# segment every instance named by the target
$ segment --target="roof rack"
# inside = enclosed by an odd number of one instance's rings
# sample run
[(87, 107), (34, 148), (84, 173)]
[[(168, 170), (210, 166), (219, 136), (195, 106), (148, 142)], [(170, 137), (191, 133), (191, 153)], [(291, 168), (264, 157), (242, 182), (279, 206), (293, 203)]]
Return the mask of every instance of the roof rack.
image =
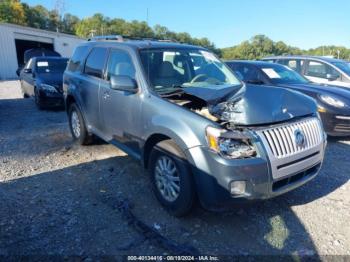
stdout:
[(104, 36), (95, 36), (91, 38), (88, 39), (88, 41), (99, 41), (110, 40), (122, 42), (124, 41), (124, 37), (121, 35), (106, 35)]
[(88, 39), (88, 41), (116, 41), (120, 42), (129, 41), (149, 41), (168, 42), (178, 42), (178, 41), (171, 39), (163, 39), (147, 37), (137, 37), (133, 36), (117, 35), (107, 35), (103, 36), (95, 36), (93, 37)]

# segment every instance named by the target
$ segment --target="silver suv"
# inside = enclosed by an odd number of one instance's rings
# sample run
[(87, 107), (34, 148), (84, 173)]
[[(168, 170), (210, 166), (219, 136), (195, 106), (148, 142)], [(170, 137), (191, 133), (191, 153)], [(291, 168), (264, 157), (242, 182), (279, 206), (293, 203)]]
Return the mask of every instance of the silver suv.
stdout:
[(138, 159), (149, 172), (155, 194), (163, 206), (173, 215), (180, 216), (189, 212), (197, 198), (205, 208), (212, 210), (221, 210), (234, 203), (250, 200), (272, 198), (302, 185), (316, 176), (322, 164), (326, 142), (326, 137), (317, 114), (317, 107), (313, 100), (299, 93), (275, 87), (249, 85), (245, 85), (237, 79), (233, 72), (211, 52), (201, 47), (169, 42), (144, 40), (132, 40), (119, 37), (108, 37), (91, 40), (77, 47), (64, 75), (64, 94), (71, 132), (75, 140), (82, 144), (89, 144), (93, 135), (100, 137)]

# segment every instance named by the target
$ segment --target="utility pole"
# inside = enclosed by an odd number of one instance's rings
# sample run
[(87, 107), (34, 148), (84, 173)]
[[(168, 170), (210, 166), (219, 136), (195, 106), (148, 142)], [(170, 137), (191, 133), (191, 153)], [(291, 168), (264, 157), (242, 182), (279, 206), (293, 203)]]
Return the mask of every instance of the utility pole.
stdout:
[(338, 60), (340, 57), (340, 50), (337, 50)]
[(61, 23), (63, 19), (63, 15), (65, 11), (65, 1), (63, 0), (55, 0), (54, 9), (57, 15), (57, 20), (58, 18), (56, 29), (57, 32), (59, 32), (59, 27), (60, 21)]

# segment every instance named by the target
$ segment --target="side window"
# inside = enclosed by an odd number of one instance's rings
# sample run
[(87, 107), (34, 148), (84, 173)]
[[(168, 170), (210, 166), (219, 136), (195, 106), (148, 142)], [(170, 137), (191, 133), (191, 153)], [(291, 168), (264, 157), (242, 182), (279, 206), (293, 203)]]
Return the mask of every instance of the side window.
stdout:
[(287, 64), (286, 65), (290, 68), (296, 71), (298, 67), (297, 62), (297, 60), (286, 60)]
[(86, 56), (88, 51), (88, 50), (87, 46), (80, 46), (76, 48), (73, 55), (70, 60), (68, 65), (67, 70), (72, 72), (77, 71), (82, 62)]
[(33, 67), (33, 59), (30, 59), (27, 64), (26, 64), (24, 69), (32, 69)]
[(295, 71), (300, 72), (302, 71), (302, 69), (304, 61), (302, 60), (296, 59), (293, 59), (289, 60), (284, 60), (287, 62), (284, 64)]
[(239, 65), (234, 68), (235, 73), (239, 76), (240, 79), (245, 82), (252, 81), (262, 81), (262, 77), (260, 73), (255, 67), (247, 65)]
[(316, 77), (323, 78), (327, 78), (327, 65), (323, 63), (315, 61), (309, 61), (309, 63), (307, 69), (305, 73), (306, 76)]
[(328, 73), (327, 71), (328, 76), (332, 79), (332, 81), (336, 80), (340, 80), (342, 79), (342, 75), (337, 70), (330, 66), (326, 66), (328, 67)]
[(110, 53), (110, 54), (107, 67), (107, 80), (109, 81), (111, 76), (113, 75), (118, 76), (128, 76), (132, 78), (133, 79), (135, 79), (135, 75), (136, 71), (130, 56), (129, 55), (129, 54), (124, 51), (118, 50), (114, 50), (112, 49)]
[(103, 78), (103, 71), (107, 54), (107, 48), (97, 47), (92, 49), (92, 50), (88, 56), (85, 65), (84, 72), (85, 74), (99, 78)]

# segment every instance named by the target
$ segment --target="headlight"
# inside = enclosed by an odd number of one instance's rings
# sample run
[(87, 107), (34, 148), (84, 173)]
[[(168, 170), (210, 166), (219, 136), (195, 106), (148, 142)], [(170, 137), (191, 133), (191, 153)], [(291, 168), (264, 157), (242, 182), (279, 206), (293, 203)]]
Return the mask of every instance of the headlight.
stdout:
[(57, 92), (56, 88), (53, 86), (45, 84), (41, 84), (41, 88), (46, 91), (53, 92)]
[(218, 129), (210, 126), (206, 128), (206, 135), (209, 148), (225, 157), (233, 159), (238, 159), (256, 157), (257, 153), (254, 147), (251, 143), (250, 138), (241, 132), (239, 131), (227, 131), (222, 129)]
[(320, 95), (320, 99), (325, 103), (332, 106), (339, 108), (341, 108), (345, 107), (345, 103), (337, 98), (333, 97), (334, 96), (324, 95)]

